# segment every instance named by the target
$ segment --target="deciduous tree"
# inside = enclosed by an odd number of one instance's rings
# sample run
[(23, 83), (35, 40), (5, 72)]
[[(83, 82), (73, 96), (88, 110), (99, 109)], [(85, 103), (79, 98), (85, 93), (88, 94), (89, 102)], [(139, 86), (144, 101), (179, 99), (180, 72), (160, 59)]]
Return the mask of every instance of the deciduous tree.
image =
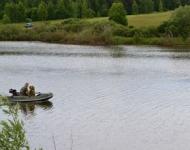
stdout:
[(127, 25), (128, 24), (126, 16), (126, 13), (123, 3), (119, 2), (114, 2), (116, 3), (113, 3), (109, 11), (109, 19), (114, 21), (118, 23), (123, 25)]

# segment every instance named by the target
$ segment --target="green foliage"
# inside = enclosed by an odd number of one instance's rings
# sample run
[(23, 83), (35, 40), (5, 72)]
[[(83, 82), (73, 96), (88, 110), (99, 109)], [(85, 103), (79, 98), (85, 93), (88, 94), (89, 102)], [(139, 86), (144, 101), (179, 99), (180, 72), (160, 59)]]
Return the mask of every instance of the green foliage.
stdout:
[(149, 13), (153, 12), (154, 4), (152, 0), (142, 0), (144, 1), (140, 1), (139, 8), (140, 8), (140, 12), (143, 13)]
[(163, 10), (163, 4), (162, 0), (159, 0), (159, 9), (158, 7), (159, 12), (162, 12)]
[(5, 12), (4, 14), (8, 16), (12, 23), (13, 22), (21, 22), (25, 20), (26, 18), (26, 12), (24, 4), (21, 2), (17, 3), (19, 4), (11, 3), (6, 3), (5, 8)]
[(47, 6), (45, 2), (41, 1), (40, 5), (39, 3), (38, 12), (38, 16), (40, 20), (46, 20), (48, 16)]
[[(26, 137), (26, 133), (24, 129), (24, 125), (23, 121), (19, 119), (18, 115), (19, 109), (19, 105), (11, 105), (11, 104), (7, 98), (5, 97), (0, 96), (0, 108), (5, 114), (9, 116), (10, 119), (0, 121), (0, 149), (3, 150), (30, 150), (30, 149), (27, 138)], [(43, 149), (38, 149), (41, 150)]]
[(62, 0), (58, 1), (56, 12), (56, 16), (60, 19), (63, 19), (72, 17), (74, 13), (72, 12), (74, 12), (73, 9), (71, 0)]
[(98, 6), (98, 16), (107, 16), (108, 14), (108, 4), (106, 0), (99, 0), (98, 2), (97, 0)]
[(38, 20), (39, 19), (38, 14), (38, 8), (34, 7), (31, 9), (31, 16), (32, 20)]
[(147, 0), (147, 4), (146, 2), (147, 8), (147, 12), (149, 13), (153, 12), (154, 2), (151, 0)]
[(121, 2), (124, 4), (124, 8), (127, 13), (130, 14), (146, 13), (150, 13), (156, 11), (172, 10), (180, 6), (181, 5), (190, 4), (188, 0), (1, 0), (0, 3), (0, 19), (2, 19), (4, 14), (5, 14), (10, 18), (11, 22), (21, 22), (25, 21), (26, 18), (32, 18), (35, 22), (36, 20), (57, 19), (61, 19), (77, 17), (78, 18), (86, 18), (97, 17), (108, 16), (109, 10), (113, 3), (117, 2)]
[(8, 99), (6, 97), (2, 97), (0, 94), (0, 109), (2, 106), (6, 106), (9, 105)]
[(73, 10), (74, 12), (72, 5), (72, 0), (64, 0), (65, 6), (65, 17), (63, 18), (72, 18), (73, 16)]
[(25, 131), (23, 127), (23, 123), (22, 121), (18, 119), (18, 114), (17, 116), (18, 110), (18, 108), (10, 108), (9, 106), (9, 109), (4, 110), (4, 112), (12, 116), (12, 119), (7, 121), (1, 121), (0, 123), (1, 127), (0, 136), (0, 149), (3, 150), (20, 150), (24, 149), (28, 150), (30, 149), (25, 135)]
[(165, 22), (164, 23), (160, 25), (159, 30), (161, 33), (165, 33), (167, 36), (172, 37), (181, 36), (185, 41), (190, 35), (190, 6), (186, 6), (182, 7), (182, 6), (175, 10), (175, 11), (171, 17), (169, 21)]
[[(24, 24), (21, 24), (1, 25), (0, 32), (0, 40), (11, 40), (16, 41), (20, 40), (37, 41), (53, 42), (73, 44), (91, 44), (95, 45), (116, 44), (124, 44), (128, 43), (135, 44), (153, 44), (166, 45), (167, 43), (162, 39), (172, 39), (168, 41), (173, 45), (177, 43), (187, 44), (189, 40), (187, 39), (187, 42), (183, 42), (180, 40), (171, 40), (177, 38), (183, 34), (183, 33), (187, 34), (189, 29), (189, 28), (185, 26), (186, 31), (180, 32), (178, 24), (181, 22), (186, 25), (182, 20), (174, 19), (176, 15), (173, 15), (171, 19), (158, 27), (159, 24), (168, 18), (171, 14), (171, 12), (167, 13), (159, 13), (140, 15), (136, 15), (128, 16), (130, 26), (128, 27), (121, 24), (116, 23), (115, 21), (109, 20), (106, 18), (81, 19), (75, 18), (71, 18), (59, 21), (34, 22), (34, 27), (29, 30), (24, 28)], [(185, 22), (189, 23), (189, 19), (185, 17)], [(182, 17), (176, 17), (181, 19)], [(141, 26), (138, 26), (140, 22)], [(173, 38), (167, 38), (171, 36)], [(186, 38), (190, 35), (188, 34)]]
[(183, 38), (183, 39), (187, 39), (189, 37), (190, 33), (190, 6), (183, 6), (185, 7), (181, 7), (175, 10), (174, 14), (172, 15), (171, 20), (176, 28), (178, 32)]
[(2, 109), (4, 113), (12, 117), (9, 120), (5, 121), (0, 121), (0, 149), (3, 150), (21, 150), (25, 149), (28, 150), (30, 149), (27, 141), (25, 131), (23, 127), (23, 123), (18, 117), (18, 109), (19, 109), (18, 105), (14, 106), (11, 106), (11, 105), (7, 99), (8, 98), (2, 97), (0, 95), (0, 108), (3, 107)]
[(5, 24), (11, 23), (11, 21), (9, 17), (5, 14), (3, 16), (2, 22)]
[(55, 17), (55, 7), (52, 1), (50, 1), (47, 6), (48, 15), (48, 19), (54, 19)]
[(173, 7), (174, 9), (177, 8), (181, 5), (181, 1), (179, 0), (174, 0), (174, 6)]
[[(184, 1), (182, 0), (171, 0), (173, 1), (164, 0), (163, 2), (163, 6), (164, 4), (165, 9), (169, 9), (172, 10), (180, 6), (181, 5), (181, 1)], [(186, 1), (186, 5), (187, 4), (190, 2)]]
[(19, 2), (16, 6), (17, 8), (17, 13), (18, 11), (17, 15), (18, 17), (17, 22), (21, 22), (25, 21), (26, 17), (26, 12), (24, 4), (20, 1)]
[(82, 7), (81, 12), (82, 10), (81, 15), (82, 13), (82, 18), (91, 18), (95, 16), (95, 12), (91, 9), (90, 9), (88, 5), (88, 1), (87, 0), (83, 0), (82, 3)]
[(115, 2), (117, 3), (113, 3), (109, 11), (109, 19), (115, 21), (115, 22), (123, 25), (127, 25), (128, 24), (126, 16), (126, 12), (124, 6), (121, 2)]
[(138, 4), (137, 4), (136, 0), (133, 0), (132, 9), (132, 14), (138, 14), (139, 12), (138, 8)]
[(32, 21), (32, 19), (30, 18), (26, 18), (26, 23), (31, 23)]
[[(9, 17), (9, 20), (10, 18), (11, 22), (15, 22), (16, 14), (15, 16), (15, 11), (16, 9), (14, 4), (12, 3), (6, 3), (4, 10), (4, 14)], [(13, 12), (14, 12), (14, 13), (13, 14)]]

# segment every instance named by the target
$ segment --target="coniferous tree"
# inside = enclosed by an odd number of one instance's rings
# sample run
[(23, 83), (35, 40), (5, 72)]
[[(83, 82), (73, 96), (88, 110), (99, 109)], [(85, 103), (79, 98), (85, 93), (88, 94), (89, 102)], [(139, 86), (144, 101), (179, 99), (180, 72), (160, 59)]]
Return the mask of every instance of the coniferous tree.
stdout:
[(163, 3), (165, 10), (170, 10), (174, 7), (173, 6), (172, 0), (163, 0)]
[(26, 17), (26, 10), (24, 5), (20, 0), (17, 6), (17, 22), (20, 22), (25, 21)]
[(154, 4), (154, 11), (159, 11), (159, 8), (160, 0), (153, 0)]
[(177, 8), (181, 5), (181, 1), (179, 0), (173, 0), (173, 9)]
[(147, 6), (147, 11), (145, 12), (149, 13), (153, 12), (154, 4), (155, 3), (151, 0), (147, 0), (147, 4), (146, 2)]
[(144, 0), (140, 1), (140, 12), (143, 13), (149, 13), (153, 11), (154, 4), (152, 0)]
[(53, 1), (49, 1), (47, 7), (48, 15), (48, 19), (54, 19), (55, 17), (55, 7), (53, 3), (51, 2)]
[(97, 16), (106, 16), (108, 12), (108, 8), (107, 1), (105, 0), (96, 0), (95, 2), (96, 6), (96, 10)]
[(19, 12), (17, 12), (17, 8), (15, 4), (13, 3), (6, 3), (5, 7), (4, 14), (8, 16), (11, 22), (16, 22), (17, 20), (17, 15), (15, 15)]
[(37, 7), (33, 7), (31, 10), (31, 16), (30, 16), (32, 20), (37, 21), (39, 19), (38, 14), (38, 8)]
[(137, 0), (133, 0), (132, 9), (132, 14), (138, 14), (139, 10), (138, 9), (138, 5), (136, 1)]
[(88, 3), (88, 1), (87, 0), (83, 0), (82, 3), (82, 18), (89, 18), (94, 16), (96, 14), (93, 12), (94, 11), (90, 9)]
[(47, 6), (45, 2), (41, 1), (40, 5), (39, 3), (38, 12), (38, 16), (40, 20), (46, 20), (48, 16)]
[(88, 12), (89, 9), (87, 0), (82, 0), (82, 18), (87, 18), (89, 15), (89, 10)]
[(65, 1), (63, 0), (62, 0), (58, 1), (58, 2), (56, 10), (56, 17), (60, 19), (62, 19), (66, 18), (66, 13), (65, 9), (66, 11)]
[(68, 18), (73, 16), (73, 10), (71, 4), (72, 4), (70, 0), (59, 0), (57, 5), (56, 16), (57, 18), (62, 19)]
[(142, 13), (146, 13), (146, 7), (147, 7), (145, 3), (141, 0), (140, 2), (139, 0), (139, 12)]
[[(72, 13), (73, 18), (77, 18), (78, 16), (77, 7), (78, 5), (76, 1), (72, 1), (72, 7), (73, 13), (72, 11), (73, 15)], [(55, 15), (55, 17), (56, 17), (56, 16)]]
[(56, 19), (62, 19), (74, 17), (82, 18), (83, 17), (106, 16), (108, 16), (108, 11), (113, 3), (116, 2), (122, 2), (126, 12), (127, 10), (130, 14), (145, 13), (150, 13), (154, 11), (172, 10), (180, 6), (181, 5), (183, 6), (187, 4), (190, 4), (190, 0), (39, 0), (0, 0), (0, 19), (3, 19), (4, 14), (5, 15), (12, 21), (10, 22), (21, 22), (26, 20), (26, 18), (32, 18), (33, 20)]
[(82, 18), (82, 0), (76, 0), (76, 10), (77, 16), (78, 18)]
[(160, 0), (159, 5), (159, 12), (162, 12), (163, 10), (163, 4), (162, 0)]
[(186, 5), (190, 5), (190, 0), (181, 0), (181, 4), (182, 6)]
[(66, 2), (65, 7), (66, 11), (65, 9), (66, 14), (66, 18), (68, 18), (73, 17), (73, 13), (72, 0), (65, 0), (65, 4)]

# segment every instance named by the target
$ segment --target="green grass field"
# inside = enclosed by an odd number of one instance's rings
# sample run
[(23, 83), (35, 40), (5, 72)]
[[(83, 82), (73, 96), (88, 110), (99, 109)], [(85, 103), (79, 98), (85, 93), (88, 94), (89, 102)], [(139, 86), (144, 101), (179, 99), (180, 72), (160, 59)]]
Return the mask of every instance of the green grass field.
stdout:
[(155, 13), (149, 14), (138, 15), (134, 15), (128, 16), (128, 21), (130, 26), (131, 25), (135, 27), (144, 27), (155, 26), (159, 26), (162, 22), (167, 21), (170, 17), (172, 13), (172, 11), (168, 11), (170, 12)]
[[(138, 28), (139, 27), (143, 27), (158, 26), (163, 22), (168, 20), (170, 17), (172, 13), (172, 11), (168, 11), (168, 12), (155, 13), (149, 14), (133, 15), (128, 15), (128, 20), (129, 26), (133, 26)], [(103, 21), (109, 19), (105, 17), (101, 17), (99, 18), (86, 19), (87, 21), (92, 22)]]
[[(158, 26), (163, 22), (168, 20), (172, 14), (172, 11), (168, 11), (168, 12), (155, 13), (149, 14), (133, 15), (128, 15), (128, 20), (129, 26), (133, 26), (138, 28), (141, 27), (148, 27), (153, 26), (157, 27)], [(109, 19), (106, 17), (96, 17), (98, 18), (84, 19), (85, 20), (92, 23), (95, 22), (100, 21), (104, 21)], [(53, 23), (57, 23), (60, 21), (58, 20), (54, 21), (49, 21)]]

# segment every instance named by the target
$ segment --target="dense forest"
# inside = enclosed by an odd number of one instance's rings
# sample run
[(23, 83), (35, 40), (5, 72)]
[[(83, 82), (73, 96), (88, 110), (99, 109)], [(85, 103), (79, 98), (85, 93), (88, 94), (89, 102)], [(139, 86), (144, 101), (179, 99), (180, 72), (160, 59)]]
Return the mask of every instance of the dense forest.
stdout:
[[(34, 21), (39, 20), (59, 19), (72, 18), (88, 18), (100, 16), (107, 16), (108, 11), (112, 4), (115, 0), (40, 0), (0, 0), (0, 18), (5, 20), (7, 22), (22, 22), (29, 18)], [(128, 14), (149, 13), (156, 11), (161, 11), (172, 10), (182, 5), (190, 4), (190, 0), (120, 0), (122, 1)]]

